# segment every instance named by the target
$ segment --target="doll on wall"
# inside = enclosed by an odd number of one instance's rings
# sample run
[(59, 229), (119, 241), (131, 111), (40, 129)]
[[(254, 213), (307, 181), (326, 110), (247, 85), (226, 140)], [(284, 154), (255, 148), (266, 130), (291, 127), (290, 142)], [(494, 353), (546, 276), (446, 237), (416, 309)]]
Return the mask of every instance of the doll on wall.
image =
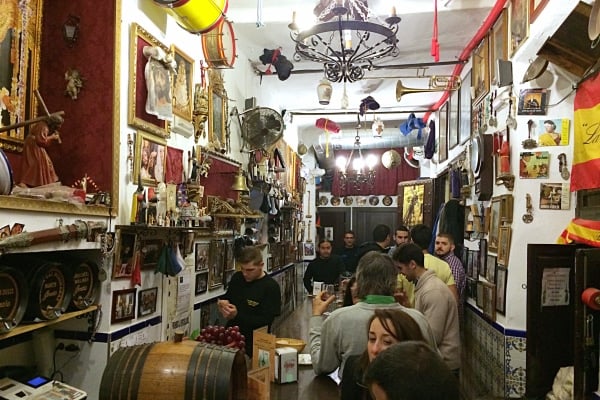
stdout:
[(19, 185), (23, 187), (36, 187), (55, 183), (60, 180), (55, 172), (53, 162), (45, 149), (55, 142), (60, 143), (60, 136), (58, 129), (64, 120), (59, 116), (53, 116), (48, 119), (32, 125), (31, 129), (24, 142), (23, 155), (22, 174)]

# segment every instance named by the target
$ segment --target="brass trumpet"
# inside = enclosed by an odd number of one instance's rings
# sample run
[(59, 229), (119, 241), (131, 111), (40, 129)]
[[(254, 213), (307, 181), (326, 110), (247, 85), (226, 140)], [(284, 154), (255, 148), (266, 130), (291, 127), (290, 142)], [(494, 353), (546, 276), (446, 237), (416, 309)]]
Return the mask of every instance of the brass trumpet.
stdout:
[(401, 80), (398, 80), (396, 87), (396, 97), (398, 102), (400, 102), (403, 94), (413, 93), (430, 92), (446, 91), (447, 90), (451, 91), (458, 90), (461, 85), (461, 79), (459, 76), (451, 75), (444, 76), (442, 75), (435, 75), (430, 77), (428, 89), (424, 89), (408, 88), (403, 86)]

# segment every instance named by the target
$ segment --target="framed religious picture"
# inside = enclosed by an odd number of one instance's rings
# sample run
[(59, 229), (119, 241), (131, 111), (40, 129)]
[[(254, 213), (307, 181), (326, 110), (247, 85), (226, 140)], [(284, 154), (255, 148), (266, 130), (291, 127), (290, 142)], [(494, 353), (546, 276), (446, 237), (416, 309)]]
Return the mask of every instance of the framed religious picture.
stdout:
[(136, 288), (125, 289), (113, 291), (112, 296), (111, 319), (111, 324), (134, 319), (136, 310)]
[(195, 295), (199, 295), (206, 292), (208, 288), (208, 277), (209, 273), (207, 269), (203, 272), (197, 273), (195, 279)]
[(187, 55), (176, 46), (172, 44), (171, 48), (175, 61), (177, 65), (176, 70), (177, 72), (174, 78), (173, 87), (173, 113), (178, 116), (188, 121), (192, 121), (193, 101), (193, 97), (192, 93), (193, 81), (194, 59)]
[(117, 246), (115, 254), (115, 259), (112, 276), (113, 279), (122, 278), (130, 278), (132, 274), (133, 268), (134, 257), (136, 246), (136, 233), (123, 232), (122, 230), (118, 230), (117, 242)]
[(520, 115), (546, 115), (547, 111), (547, 105), (549, 90), (547, 89), (536, 88), (534, 89), (520, 89), (519, 96), (517, 114)]
[(164, 244), (164, 240), (161, 238), (144, 238), (141, 248), (142, 256), (142, 268), (147, 269), (155, 269), (157, 265), (159, 257), (163, 248)]
[(499, 240), (497, 260), (498, 265), (502, 265), (503, 266), (508, 267), (511, 239), (511, 232), (512, 230), (510, 226), (502, 226), (499, 230)]
[(482, 308), (483, 315), (492, 321), (496, 321), (496, 285), (486, 282), (482, 282), (483, 297)]
[[(459, 90), (460, 94), (459, 99), (459, 111), (460, 115), (459, 120), (459, 141), (461, 145), (465, 143), (471, 138), (471, 104), (472, 106), (471, 97), (471, 88), (469, 84), (471, 80), (472, 73), (471, 70), (464, 76), (462, 85)], [(463, 83), (467, 81), (467, 85)]]
[(529, 34), (529, 0), (510, 0), (510, 39), (511, 49), (510, 54), (512, 58), (520, 47), (525, 41)]
[(497, 85), (499, 81), (497, 66), (498, 64), (498, 60), (509, 60), (508, 49), (508, 13), (506, 8), (504, 8), (492, 28), (490, 36), (490, 59), (492, 63), (491, 69), (492, 77), (492, 82)]
[(204, 271), (208, 270), (209, 264), (208, 265), (209, 257), (209, 253), (210, 243), (206, 242), (196, 242), (195, 245), (195, 271)]
[(549, 0), (529, 0), (530, 20), (530, 24), (532, 24), (537, 18), (546, 5), (548, 4)]
[(235, 264), (234, 245), (234, 241), (232, 240), (228, 240), (230, 241), (226, 241), (226, 246), (225, 244), (226, 250), (226, 256), (225, 261), (224, 270), (227, 271), (235, 270)]
[(504, 315), (505, 314), (506, 302), (507, 278), (508, 271), (506, 267), (498, 265), (497, 269), (496, 280), (496, 310), (500, 313)]
[[(151, 54), (157, 54), (157, 48), (165, 54), (169, 53), (169, 48), (136, 23), (131, 24), (130, 52), (129, 91), (128, 116), (128, 124), (161, 137), (169, 137), (167, 120), (172, 119), (171, 94), (171, 73), (160, 60), (155, 59)], [(151, 78), (147, 82), (146, 75)]]
[(490, 89), (489, 57), (489, 38), (487, 35), (472, 53), (472, 68), (471, 85), (473, 88), (473, 105), (478, 105), (488, 93)]
[(448, 129), (448, 150), (455, 148), (459, 142), (459, 130), (460, 128), (459, 121), (460, 116), (459, 109), (460, 106), (459, 101), (460, 90), (453, 90), (449, 102)]
[(138, 130), (136, 134), (136, 147), (134, 161), (134, 175), (136, 183), (139, 176), (141, 183), (146, 186), (157, 186), (158, 182), (165, 182), (166, 156), (166, 140), (157, 137)]
[(209, 111), (209, 130), (209, 141), (215, 149), (222, 150), (226, 150), (227, 146), (226, 130), (226, 126), (228, 111), (227, 103), (228, 99), (223, 80), (221, 70), (209, 69), (209, 99), (208, 103)]
[(208, 263), (209, 267), (209, 288), (212, 289), (220, 287), (223, 285), (223, 275), (225, 259), (225, 241), (220, 239), (214, 239), (210, 241), (209, 250), (209, 259)]
[(418, 224), (425, 224), (429, 226), (433, 226), (433, 214), (432, 210), (433, 192), (433, 179), (421, 179), (423, 180), (406, 181), (398, 183), (398, 212), (402, 219), (401, 224), (410, 228)]
[(439, 110), (439, 117), (437, 129), (438, 131), (437, 150), (438, 148), (438, 162), (445, 162), (448, 158), (448, 108), (449, 106), (447, 101)]
[(158, 287), (154, 287), (147, 289), (141, 290), (138, 294), (138, 318), (144, 316), (149, 315), (156, 312), (157, 306)]
[(490, 228), (488, 234), (488, 247), (489, 251), (494, 252), (498, 252), (499, 236), (499, 232), (501, 221), (501, 212), (502, 202), (500, 197), (494, 197), (491, 202), (490, 211)]
[(488, 255), (487, 257), (486, 268), (486, 276), (485, 276), (488, 282), (496, 284), (496, 256), (492, 255)]

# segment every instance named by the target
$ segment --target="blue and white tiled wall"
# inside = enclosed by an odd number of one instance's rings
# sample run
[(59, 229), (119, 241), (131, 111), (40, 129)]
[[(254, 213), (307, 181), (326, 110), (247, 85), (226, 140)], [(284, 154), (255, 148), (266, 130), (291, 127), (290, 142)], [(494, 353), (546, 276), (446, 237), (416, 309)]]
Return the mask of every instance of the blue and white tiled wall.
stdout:
[(463, 335), (464, 340), (463, 361), (461, 371), (461, 385), (464, 398), (469, 399), (489, 399), (522, 398), (525, 394), (526, 370), (526, 332), (506, 329), (499, 325), (484, 318), (479, 310), (470, 305), (466, 307)]

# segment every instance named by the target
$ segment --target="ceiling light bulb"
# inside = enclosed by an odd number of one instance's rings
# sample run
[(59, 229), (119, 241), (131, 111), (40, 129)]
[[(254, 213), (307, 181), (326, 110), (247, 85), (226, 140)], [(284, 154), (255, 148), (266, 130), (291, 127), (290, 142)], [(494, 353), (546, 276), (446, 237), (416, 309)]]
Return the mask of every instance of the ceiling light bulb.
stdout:
[(345, 172), (347, 160), (346, 157), (342, 156), (338, 156), (336, 159), (336, 165), (340, 171)]
[(369, 154), (366, 158), (366, 162), (367, 166), (369, 169), (373, 169), (377, 164), (377, 157), (373, 154)]
[(364, 161), (361, 156), (353, 160), (353, 168), (354, 170), (359, 172), (362, 171), (362, 170), (364, 166)]

